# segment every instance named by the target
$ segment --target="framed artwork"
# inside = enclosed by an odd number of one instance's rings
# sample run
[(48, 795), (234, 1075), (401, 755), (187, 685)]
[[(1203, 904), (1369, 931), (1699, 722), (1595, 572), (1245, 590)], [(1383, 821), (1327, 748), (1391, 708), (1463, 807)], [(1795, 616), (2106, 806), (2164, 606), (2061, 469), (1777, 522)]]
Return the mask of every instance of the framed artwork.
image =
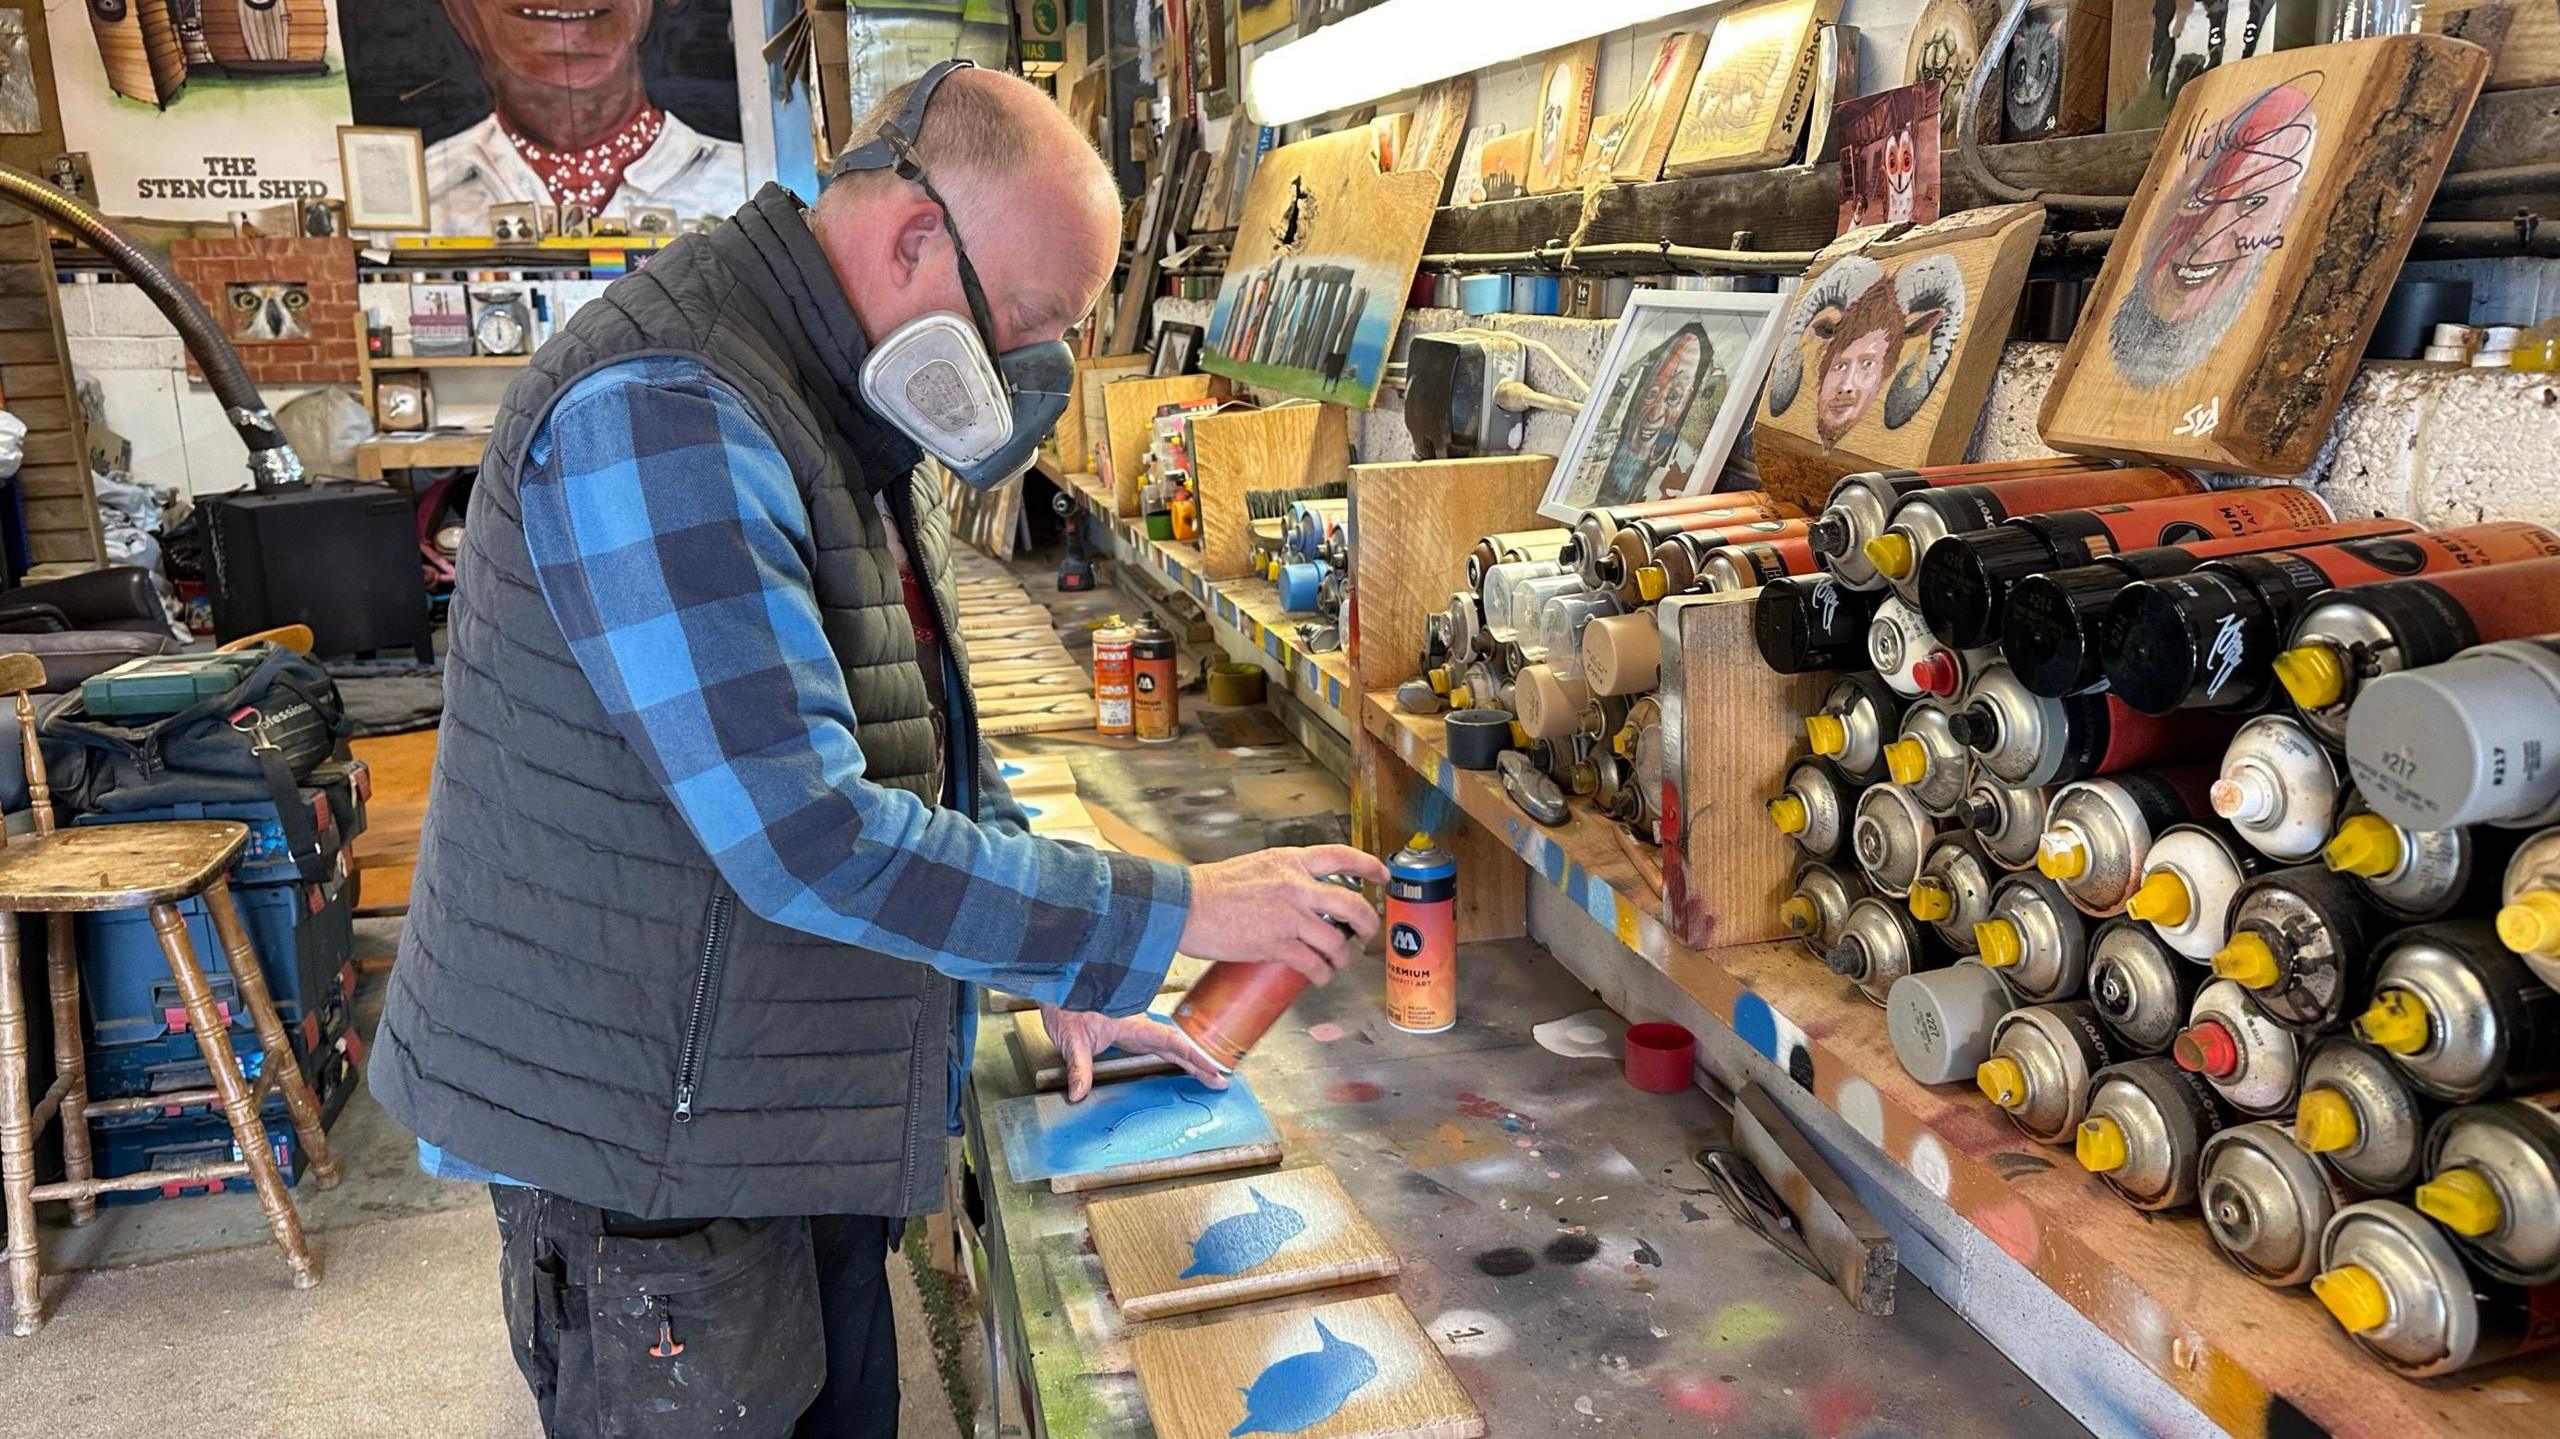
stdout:
[(2036, 0), (2028, 8), (2006, 58), (2002, 86), (2003, 135), (2011, 142), (2094, 133), (2105, 123), (2110, 15), (2106, 0)]
[(430, 218), (422, 131), (391, 127), (345, 125), (336, 129), (347, 204), (347, 222), (351, 229), (422, 231), (429, 228)]
[(1961, 458), (1986, 400), (2044, 215), (2041, 205), (2025, 204), (1966, 211), (1903, 231), (1875, 228), (1853, 230), (1820, 251), (1789, 307), (1754, 430), (1755, 459), (1771, 491), (1789, 499), (1818, 498), (1839, 476), (1856, 471), (1949, 463)]
[(1474, 127), (1469, 131), (1458, 157), (1450, 192), (1450, 203), (1456, 207), (1481, 203), (1488, 198), (1485, 162), (1486, 151), (1491, 143), (1507, 133), (1507, 127), (1497, 121)]
[(1565, 524), (1583, 509), (1712, 491), (1772, 361), (1785, 294), (1644, 289), (1633, 292), (1599, 367), (1592, 388), (1554, 470), (1540, 514)]
[(1290, 25), (1294, 17), (1292, 0), (1238, 0), (1236, 27), (1238, 43), (1249, 44), (1265, 39)]
[[(2003, 9), (2002, 0), (1929, 0), (1914, 24), (1907, 43), (1902, 76), (1905, 86), (1934, 81), (1941, 87), (1939, 114), (1943, 146), (1953, 146), (1962, 117), (1964, 97), (1983, 47), (1997, 27)], [(2002, 123), (2001, 73), (1996, 69), (1985, 89), (1976, 119), (1977, 136), (1984, 141), (1998, 140)]]
[(1649, 182), (1660, 179), (1678, 121), (1707, 47), (1706, 34), (1683, 32), (1663, 37), (1646, 79), (1624, 113), (1625, 127), (1611, 169), (1611, 178), (1622, 181)]
[(1197, 362), (1205, 332), (1201, 327), (1183, 323), (1168, 322), (1161, 327), (1150, 372), (1151, 377), (1165, 377), (1196, 373)]
[(1598, 42), (1595, 37), (1550, 53), (1545, 59), (1526, 179), (1529, 193), (1544, 194), (1571, 188), (1575, 184), (1590, 127), (1596, 81)]
[(1842, 197), (1838, 225), (1839, 232), (1877, 224), (1927, 223), (1940, 217), (1940, 85), (1934, 80), (1845, 101), (1836, 105), (1832, 125), (1840, 133)]
[(1312, 399), (1363, 409), (1372, 407), (1442, 188), (1436, 173), (1381, 173), (1373, 158), (1371, 133), (1363, 127), (1302, 141), (1276, 151), (1256, 175), (1212, 312), (1200, 368), (1211, 373)]
[(1707, 44), (1667, 155), (1665, 173), (1680, 176), (1729, 172), (1784, 164), (1792, 157), (1807, 117), (1814, 76), (1807, 59), (1819, 27), (1836, 20), (1841, 0), (1762, 0), (1723, 12)]
[(1496, 136), (1484, 142), (1480, 152), (1481, 198), (1486, 201), (1513, 199), (1529, 193), (1527, 181), (1532, 132), (1524, 130)]
[(2105, 128), (2110, 132), (2161, 127), (2182, 87), (2210, 69), (2242, 59), (2315, 43), (2319, 38), (2319, 0), (2113, 0)]
[(2340, 358), (2361, 356), (2490, 66), (2485, 50), (2438, 35), (2397, 35), (2258, 57), (2214, 68), (2186, 84), (2057, 370), (2041, 414), (2041, 434), (2058, 449), (2171, 460), (2250, 475), (2292, 476), (2313, 463), (2357, 366)]

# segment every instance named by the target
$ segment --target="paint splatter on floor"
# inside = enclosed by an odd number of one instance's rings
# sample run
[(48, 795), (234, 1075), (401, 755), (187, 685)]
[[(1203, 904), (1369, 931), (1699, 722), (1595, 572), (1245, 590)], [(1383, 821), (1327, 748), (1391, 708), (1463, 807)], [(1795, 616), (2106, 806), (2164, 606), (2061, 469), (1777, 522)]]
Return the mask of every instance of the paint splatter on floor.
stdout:
[(1549, 1262), (1561, 1265), (1579, 1265), (1587, 1262), (1598, 1254), (1600, 1247), (1599, 1240), (1588, 1235), (1569, 1234), (1557, 1237), (1546, 1246), (1544, 1253)]
[(1327, 1021), (1308, 1027), (1306, 1032), (1309, 1038), (1319, 1043), (1336, 1043), (1346, 1035), (1345, 1029), (1339, 1024)]
[(1527, 1272), (1536, 1266), (1536, 1258), (1525, 1248), (1507, 1246), (1481, 1252), (1473, 1257), (1474, 1267), (1484, 1274), (1499, 1278), (1513, 1277)]
[(1325, 1092), (1328, 1100), (1333, 1102), (1363, 1104), (1375, 1102), (1384, 1097), (1386, 1091), (1380, 1086), (1370, 1081), (1338, 1081), (1329, 1086)]
[(1709, 1350), (1718, 1350), (1754, 1346), (1783, 1335), (1790, 1327), (1789, 1321), (1778, 1310), (1757, 1301), (1743, 1300), (1724, 1305), (1710, 1320), (1704, 1341)]

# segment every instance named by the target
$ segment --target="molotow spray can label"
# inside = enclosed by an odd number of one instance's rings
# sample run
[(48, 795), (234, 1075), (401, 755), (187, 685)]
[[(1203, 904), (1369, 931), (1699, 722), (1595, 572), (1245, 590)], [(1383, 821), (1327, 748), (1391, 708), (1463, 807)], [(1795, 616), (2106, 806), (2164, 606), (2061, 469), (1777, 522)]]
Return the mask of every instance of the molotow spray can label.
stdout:
[(1389, 1025), (1407, 1033), (1437, 1033), (1455, 1025), (1457, 1002), (1457, 964), (1455, 931), (1456, 861), (1423, 840), (1391, 857), (1385, 916), (1386, 937), (1384, 1007)]

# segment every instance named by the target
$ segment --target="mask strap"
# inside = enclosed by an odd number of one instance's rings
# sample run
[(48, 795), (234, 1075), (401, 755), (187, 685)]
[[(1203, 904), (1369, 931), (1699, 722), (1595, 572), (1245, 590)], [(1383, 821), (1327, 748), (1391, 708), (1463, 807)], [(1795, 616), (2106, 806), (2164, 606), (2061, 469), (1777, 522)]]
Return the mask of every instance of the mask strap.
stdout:
[(954, 251), (957, 273), (972, 322), (991, 361), (1000, 353), (990, 310), (975, 268), (968, 257), (949, 204), (930, 181), (913, 147), (920, 134), (928, 105), (942, 82), (958, 70), (976, 67), (974, 61), (955, 59), (939, 62), (920, 77), (898, 116), (882, 125), (876, 138), (843, 153), (830, 168), (829, 182), (853, 172), (885, 169), (918, 186), (939, 209)]

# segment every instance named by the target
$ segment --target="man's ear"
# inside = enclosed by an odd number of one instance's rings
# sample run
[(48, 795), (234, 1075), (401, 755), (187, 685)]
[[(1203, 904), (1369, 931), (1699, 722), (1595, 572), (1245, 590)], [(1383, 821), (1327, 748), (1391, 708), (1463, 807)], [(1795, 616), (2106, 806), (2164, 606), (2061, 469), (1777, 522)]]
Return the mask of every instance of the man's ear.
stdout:
[(938, 208), (929, 203), (920, 203), (911, 207), (897, 222), (892, 238), (892, 262), (895, 278), (902, 285), (913, 284), (932, 249), (943, 237), (944, 222)]

